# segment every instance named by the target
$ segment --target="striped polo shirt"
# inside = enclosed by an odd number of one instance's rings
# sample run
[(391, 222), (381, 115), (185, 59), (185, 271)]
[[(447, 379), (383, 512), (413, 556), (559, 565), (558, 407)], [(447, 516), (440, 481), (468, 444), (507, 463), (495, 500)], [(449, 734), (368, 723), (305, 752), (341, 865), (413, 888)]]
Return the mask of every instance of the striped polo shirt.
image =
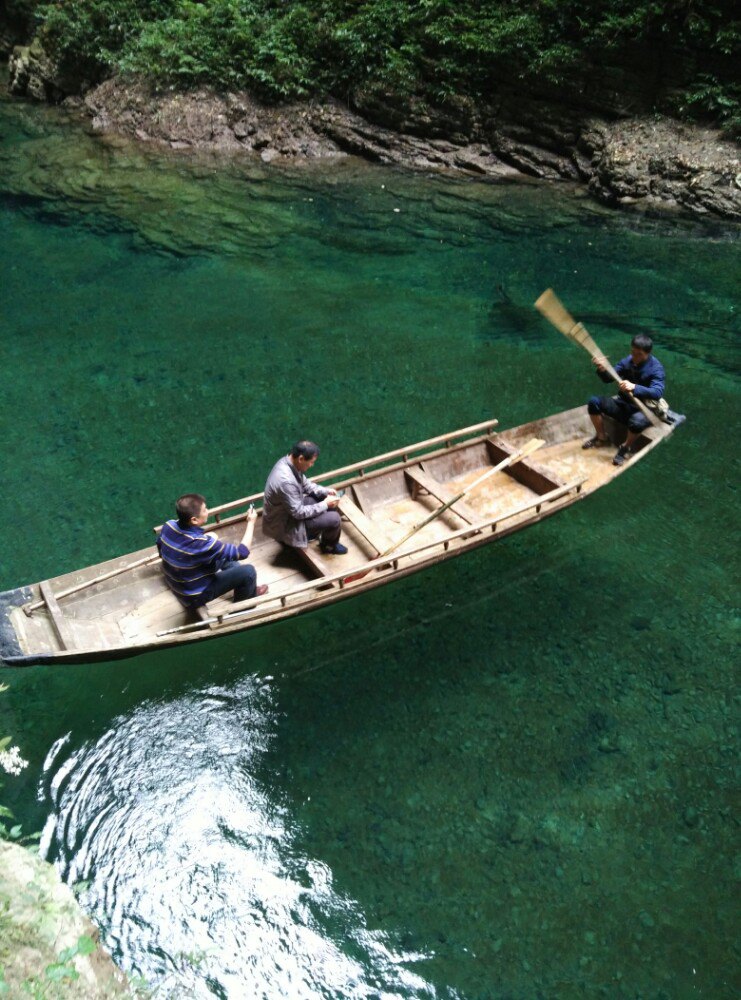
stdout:
[(186, 606), (190, 606), (208, 587), (217, 572), (230, 562), (247, 558), (250, 550), (243, 544), (235, 545), (209, 536), (199, 527), (193, 526), (183, 527), (178, 520), (170, 520), (164, 524), (157, 543), (165, 577), (170, 588)]

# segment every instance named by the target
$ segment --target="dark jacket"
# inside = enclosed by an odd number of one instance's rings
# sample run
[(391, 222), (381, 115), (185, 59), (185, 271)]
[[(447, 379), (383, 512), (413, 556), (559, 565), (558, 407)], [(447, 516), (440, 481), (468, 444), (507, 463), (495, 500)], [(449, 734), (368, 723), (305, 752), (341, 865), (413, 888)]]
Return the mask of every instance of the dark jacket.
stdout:
[[(665, 388), (665, 373), (662, 364), (651, 354), (641, 365), (634, 365), (631, 356), (624, 358), (615, 365), (615, 370), (620, 377), (634, 383), (636, 387), (633, 395), (643, 401), (650, 399), (658, 400), (663, 396)], [(606, 371), (597, 371), (598, 376), (606, 383), (614, 381)]]

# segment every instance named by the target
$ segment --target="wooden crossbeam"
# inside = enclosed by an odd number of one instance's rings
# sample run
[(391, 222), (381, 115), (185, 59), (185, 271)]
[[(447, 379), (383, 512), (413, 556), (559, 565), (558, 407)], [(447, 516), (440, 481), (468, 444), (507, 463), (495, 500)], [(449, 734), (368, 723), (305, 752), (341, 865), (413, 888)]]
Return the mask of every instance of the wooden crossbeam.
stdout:
[(373, 548), (379, 554), (392, 544), (392, 540), (379, 525), (372, 521), (346, 494), (340, 499), (339, 510)]
[(52, 625), (63, 650), (72, 650), (77, 646), (74, 634), (67, 619), (64, 617), (49, 581), (44, 581), (39, 584), (41, 595), (49, 613)]
[[(413, 487), (412, 495), (415, 500), (420, 489), (424, 490), (441, 503), (447, 503), (455, 496), (450, 490), (420, 467), (404, 469), (406, 476), (412, 481)], [(480, 520), (479, 516), (461, 500), (452, 505), (449, 509), (467, 523), (472, 524)]]
[[(550, 469), (545, 468), (528, 458), (524, 458), (506, 469), (506, 474), (538, 494), (543, 494), (564, 485), (564, 481)], [(487, 448), (492, 462), (496, 464), (506, 457), (516, 452), (518, 446), (507, 444), (498, 437), (489, 437), (486, 442)]]
[(315, 577), (323, 577), (331, 574), (326, 565), (320, 556), (320, 553), (309, 544), (304, 548), (300, 548), (296, 547), (294, 550), (308, 565), (311, 571)]

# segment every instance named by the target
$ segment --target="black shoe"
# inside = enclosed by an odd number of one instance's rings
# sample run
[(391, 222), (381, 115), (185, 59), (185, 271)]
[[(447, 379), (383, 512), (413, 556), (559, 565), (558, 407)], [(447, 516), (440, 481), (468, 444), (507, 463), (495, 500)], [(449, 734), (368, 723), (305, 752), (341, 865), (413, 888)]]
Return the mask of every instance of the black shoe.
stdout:
[(596, 435), (582, 443), (582, 450), (605, 447), (609, 445), (610, 441), (606, 438), (601, 438)]
[(623, 465), (626, 460), (632, 455), (632, 450), (624, 444), (618, 450), (613, 459), (613, 465), (618, 467)]
[(338, 542), (332, 546), (320, 545), (320, 549), (323, 554), (330, 554), (339, 555), (346, 554), (348, 551), (347, 547)]

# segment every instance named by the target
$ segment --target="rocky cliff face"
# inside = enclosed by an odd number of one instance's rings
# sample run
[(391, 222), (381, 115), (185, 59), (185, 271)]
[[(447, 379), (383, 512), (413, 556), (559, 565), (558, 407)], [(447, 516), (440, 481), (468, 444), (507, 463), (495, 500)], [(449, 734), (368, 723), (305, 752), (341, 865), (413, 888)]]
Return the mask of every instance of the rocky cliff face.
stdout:
[(217, 95), (207, 91), (156, 94), (141, 83), (110, 79), (88, 93), (83, 101), (96, 130), (124, 132), (145, 141), (166, 143), (174, 148), (219, 148), (259, 155), (265, 162), (353, 154), (375, 161), (414, 169), (455, 171), (491, 178), (526, 176), (556, 181), (567, 180), (585, 184), (596, 198), (610, 204), (682, 209), (741, 221), (741, 163), (738, 147), (713, 129), (693, 126), (655, 115), (612, 120), (548, 101), (509, 96), (483, 108), (461, 103), (458, 109), (435, 110), (425, 106), (409, 107), (402, 113), (375, 100), (362, 105), (363, 115), (334, 102), (266, 107), (245, 94)]
[(38, 40), (34, 40), (30, 45), (17, 45), (12, 48), (8, 63), (8, 86), (11, 93), (17, 95), (54, 103), (60, 103), (70, 91), (64, 87), (55, 63), (44, 50)]
[(741, 218), (741, 162), (738, 146), (714, 130), (647, 113), (659, 74), (665, 87), (672, 80), (665, 54), (657, 53), (650, 72), (641, 78), (637, 66), (595, 68), (595, 85), (585, 94), (574, 84), (558, 89), (533, 85), (525, 95), (504, 81), (487, 102), (455, 101), (436, 108), (419, 101), (401, 101), (392, 95), (357, 92), (351, 110), (335, 101), (267, 107), (244, 93), (221, 95), (205, 90), (185, 93), (154, 92), (143, 82), (112, 78), (92, 88), (90, 81), (66, 79), (38, 43), (13, 48), (9, 64), (11, 93), (41, 100), (66, 102), (90, 115), (95, 130), (124, 132), (144, 141), (165, 143), (174, 148), (207, 147), (256, 154), (265, 161), (352, 155), (414, 169), (457, 171), (491, 178), (525, 176), (554, 181), (567, 180), (585, 184), (593, 196), (609, 204), (681, 209), (736, 220)]

